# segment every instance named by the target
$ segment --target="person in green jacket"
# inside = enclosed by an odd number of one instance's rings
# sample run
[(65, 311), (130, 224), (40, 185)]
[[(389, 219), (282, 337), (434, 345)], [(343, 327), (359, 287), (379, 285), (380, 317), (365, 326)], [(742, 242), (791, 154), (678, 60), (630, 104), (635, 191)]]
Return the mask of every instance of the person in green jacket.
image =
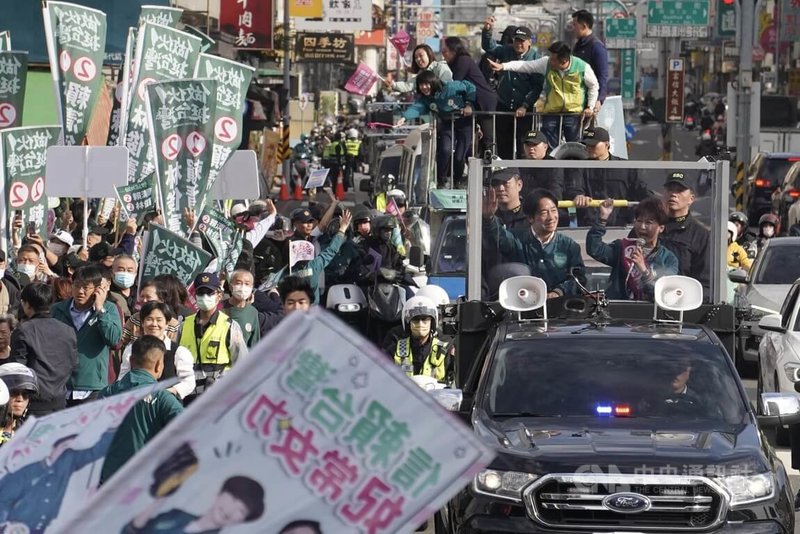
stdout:
[[(535, 73), (502, 72), (497, 86), (498, 100), (496, 111), (507, 113), (496, 115), (495, 129), (497, 140), (497, 155), (502, 159), (515, 159), (517, 153), (522, 153), (522, 141), (527, 132), (533, 128), (533, 116), (529, 114), (534, 110), (534, 106), (542, 91), (544, 83), (544, 75)], [(541, 57), (538, 49), (532, 44), (532, 31), (524, 26), (516, 27), (512, 34), (513, 40), (511, 45), (500, 44), (492, 37), (495, 21), (494, 17), (490, 17), (485, 21), (482, 33), (482, 48), (488, 55), (501, 63), (512, 61), (532, 61)], [(516, 121), (516, 138), (514, 131)]]
[[(151, 440), (171, 421), (183, 411), (183, 407), (174, 395), (165, 390), (158, 390), (136, 403), (120, 424), (111, 443), (101, 471), (100, 485), (106, 481)], [(163, 341), (154, 336), (145, 335), (133, 343), (130, 361), (132, 370), (118, 381), (102, 390), (99, 394), (100, 398), (111, 396), (140, 387), (155, 384), (161, 376), (164, 369), (164, 356), (167, 350)]]
[(415, 47), (412, 54), (413, 60), (409, 70), (414, 76), (405, 81), (393, 81), (389, 78), (384, 84), (389, 89), (401, 93), (412, 93), (416, 88), (416, 76), (421, 72), (427, 70), (432, 72), (443, 82), (447, 82), (453, 79), (452, 73), (446, 61), (437, 61), (433, 50), (429, 45), (421, 44)]
[(68, 383), (68, 391), (67, 406), (74, 406), (96, 396), (98, 392), (108, 385), (109, 349), (119, 342), (122, 332), (122, 325), (115, 305), (107, 300), (111, 281), (104, 279), (103, 272), (99, 266), (89, 264), (78, 269), (73, 278), (72, 298), (54, 304), (51, 309), (52, 317), (74, 328), (77, 338), (78, 364)]
[(298, 262), (290, 267), (290, 274), (303, 278), (308, 279), (314, 292), (314, 304), (320, 304), (320, 285), (321, 277), (325, 269), (333, 260), (346, 240), (346, 233), (351, 221), (351, 215), (348, 210), (344, 210), (339, 222), (339, 230), (326, 247), (312, 260), (303, 260)]

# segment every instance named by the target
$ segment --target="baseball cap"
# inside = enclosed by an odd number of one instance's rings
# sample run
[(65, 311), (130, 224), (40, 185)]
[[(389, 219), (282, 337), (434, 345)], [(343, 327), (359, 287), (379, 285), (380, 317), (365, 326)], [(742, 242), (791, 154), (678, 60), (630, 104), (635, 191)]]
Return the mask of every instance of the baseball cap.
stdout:
[(56, 239), (60, 241), (68, 246), (72, 246), (74, 244), (74, 240), (71, 234), (64, 230), (57, 230), (51, 235), (51, 239)]
[(582, 142), (585, 145), (593, 146), (600, 142), (610, 142), (609, 132), (605, 129), (600, 127), (595, 127), (585, 131)]
[(96, 244), (89, 249), (89, 262), (99, 262), (110, 256), (116, 256), (122, 254), (123, 250), (120, 248), (113, 248), (107, 241), (102, 241)]
[(234, 205), (233, 205), (231, 209), (231, 216), (235, 217), (246, 211), (247, 211), (247, 209), (244, 204), (238, 203)]
[(491, 179), (492, 183), (504, 183), (515, 177), (520, 178), (520, 170), (517, 168), (509, 167), (496, 171), (491, 175)]
[(195, 290), (203, 288), (210, 289), (216, 291), (220, 290), (220, 281), (218, 275), (215, 273), (201, 273), (197, 275), (193, 283)]
[(291, 221), (294, 222), (298, 221), (304, 223), (313, 221), (317, 220), (310, 210), (302, 208), (298, 208), (291, 212)]
[(682, 186), (685, 189), (691, 189), (691, 185), (688, 183), (687, 178), (684, 172), (680, 171), (676, 171), (669, 174), (667, 180), (664, 184), (664, 187), (674, 184)]
[(529, 28), (522, 26), (516, 28), (513, 34), (513, 39), (522, 39), (527, 40), (531, 39), (531, 31)]
[(526, 135), (524, 141), (525, 144), (533, 144), (546, 143), (547, 141), (543, 133), (539, 130), (530, 130)]

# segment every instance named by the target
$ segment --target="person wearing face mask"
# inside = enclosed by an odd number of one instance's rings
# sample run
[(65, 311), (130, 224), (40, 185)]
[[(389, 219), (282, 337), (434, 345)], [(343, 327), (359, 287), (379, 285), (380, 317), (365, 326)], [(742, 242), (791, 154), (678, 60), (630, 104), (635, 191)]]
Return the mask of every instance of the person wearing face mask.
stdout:
[(136, 291), (134, 287), (138, 270), (138, 265), (136, 261), (133, 257), (125, 255), (121, 255), (114, 258), (111, 269), (113, 277), (109, 297), (114, 303), (118, 305), (123, 314), (125, 322), (131, 317), (136, 301)]
[(34, 245), (30, 244), (25, 244), (20, 247), (17, 252), (15, 266), (15, 270), (18, 275), (22, 275), (18, 279), (22, 287), (33, 281), (46, 281), (44, 280), (39, 280), (39, 274), (41, 270), (40, 264), (42, 263), (39, 249)]
[(380, 263), (375, 265), (375, 269), (382, 267), (398, 270), (401, 270), (403, 265), (403, 259), (396, 247), (392, 243), (392, 236), (394, 231), (398, 225), (396, 218), (389, 215), (381, 215), (373, 219), (372, 224), (372, 235), (364, 242), (364, 246), (367, 251), (373, 251), (376, 255), (380, 256)]
[[(174, 320), (174, 313), (167, 304), (157, 301), (151, 301), (143, 305), (139, 313), (141, 324), (141, 334), (137, 340), (144, 336), (154, 336), (163, 342), (166, 348), (164, 363), (164, 370), (160, 380), (166, 380), (177, 377), (179, 381), (176, 385), (166, 390), (173, 393), (180, 401), (194, 392), (196, 386), (193, 361), (191, 352), (186, 348), (181, 346), (169, 337), (168, 325)], [(131, 355), (135, 341), (126, 347), (122, 355), (119, 375), (117, 381), (121, 381), (131, 369)]]
[(240, 269), (234, 271), (229, 279), (230, 297), (223, 302), (223, 309), (228, 316), (240, 326), (247, 346), (250, 350), (260, 341), (260, 325), (258, 312), (252, 304), (254, 277), (250, 271)]
[(73, 245), (74, 241), (71, 234), (64, 230), (56, 230), (50, 237), (45, 247), (45, 254), (48, 265), (55, 273), (63, 276), (66, 271), (64, 260), (69, 250)]
[(598, 209), (598, 218), (587, 234), (586, 239), (586, 251), (593, 259), (612, 267), (606, 295), (609, 299), (622, 300), (640, 300), (653, 301), (655, 281), (662, 276), (678, 274), (678, 259), (672, 252), (660, 244), (659, 237), (664, 231), (668, 218), (665, 208), (659, 199), (651, 197), (642, 201), (636, 206), (634, 214), (634, 239), (626, 238), (607, 243), (602, 240), (606, 232), (606, 227), (613, 210), (613, 200), (607, 199)]
[(435, 303), (427, 297), (412, 297), (404, 304), (402, 318), (409, 335), (398, 340), (393, 355), (394, 362), (408, 376), (422, 375), (434, 378), (440, 382), (445, 382), (447, 369), (448, 344), (437, 337), (436, 329), (438, 321), (438, 311)]
[(214, 273), (201, 273), (195, 279), (193, 284), (196, 292), (197, 313), (189, 316), (184, 320), (179, 344), (191, 351), (194, 364), (196, 383), (195, 393), (186, 398), (187, 404), (210, 387), (240, 358), (246, 356), (248, 351), (241, 329), (226, 313), (218, 310), (222, 295), (219, 277)]
[(757, 240), (757, 247), (759, 253), (771, 238), (778, 236), (780, 233), (780, 219), (774, 214), (768, 213), (761, 216), (759, 220), (759, 234)]

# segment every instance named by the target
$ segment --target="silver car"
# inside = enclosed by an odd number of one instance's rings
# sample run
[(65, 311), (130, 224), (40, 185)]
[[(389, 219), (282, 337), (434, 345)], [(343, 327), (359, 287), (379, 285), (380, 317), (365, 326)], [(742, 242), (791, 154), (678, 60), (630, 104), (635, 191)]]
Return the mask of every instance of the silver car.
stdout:
[(743, 270), (736, 270), (729, 273), (730, 281), (740, 284), (736, 290), (736, 301), (738, 328), (735, 356), (737, 369), (741, 372), (746, 364), (755, 364), (758, 360), (759, 343), (765, 333), (758, 325), (759, 320), (766, 315), (779, 313), (783, 302), (791, 286), (800, 276), (800, 237), (771, 238), (756, 259), (749, 273)]

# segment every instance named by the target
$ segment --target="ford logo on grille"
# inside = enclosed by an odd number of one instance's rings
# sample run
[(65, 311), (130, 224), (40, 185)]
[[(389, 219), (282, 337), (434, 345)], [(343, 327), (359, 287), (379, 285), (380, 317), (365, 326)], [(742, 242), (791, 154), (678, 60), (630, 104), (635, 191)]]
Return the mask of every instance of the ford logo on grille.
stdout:
[(651, 502), (646, 496), (635, 493), (615, 493), (604, 498), (602, 504), (607, 509), (614, 512), (630, 514), (639, 513), (649, 510), (651, 506)]

